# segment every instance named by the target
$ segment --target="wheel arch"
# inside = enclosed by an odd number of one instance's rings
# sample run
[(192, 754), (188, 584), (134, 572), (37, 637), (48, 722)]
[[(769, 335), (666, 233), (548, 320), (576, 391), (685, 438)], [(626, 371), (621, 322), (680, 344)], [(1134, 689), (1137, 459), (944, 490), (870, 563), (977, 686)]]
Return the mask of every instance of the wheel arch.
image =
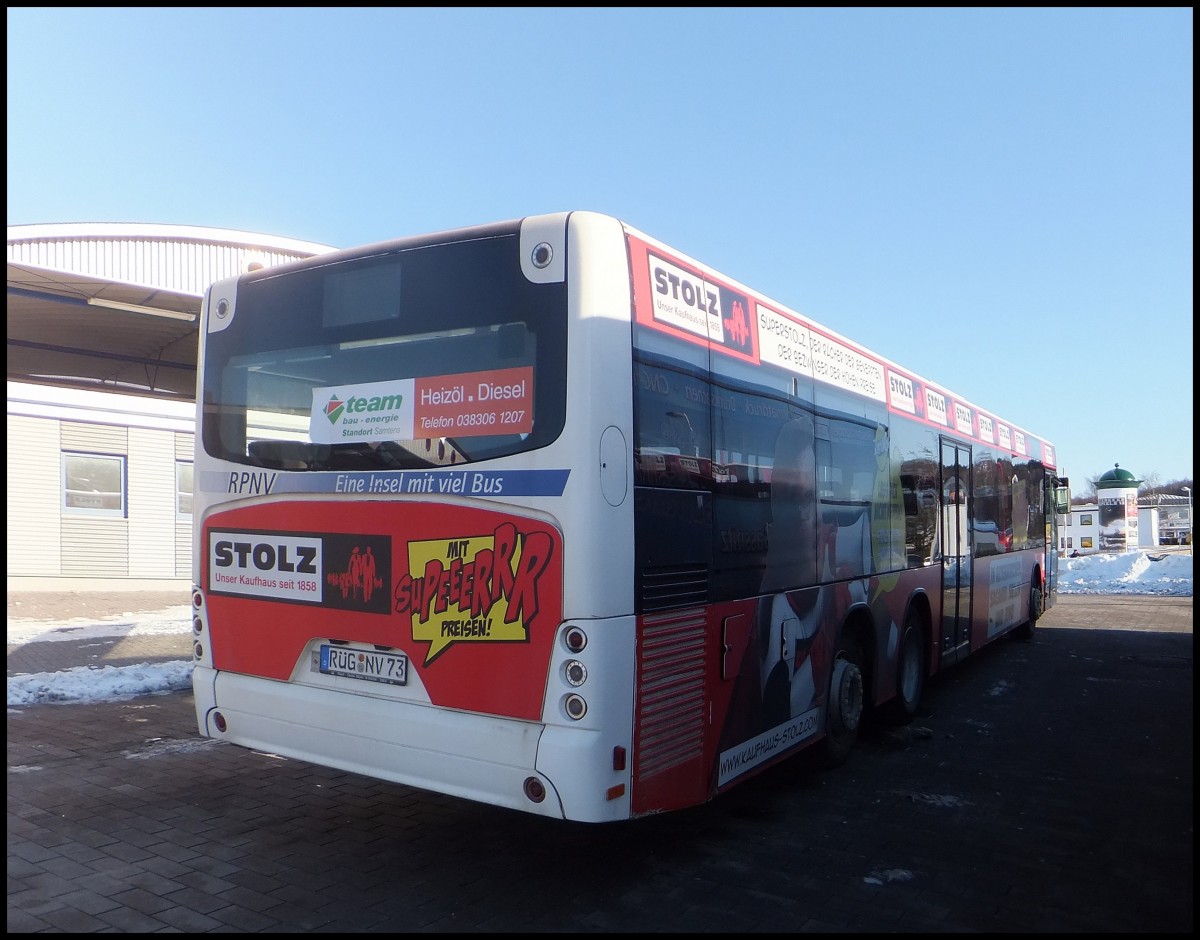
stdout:
[(913, 615), (917, 616), (924, 645), (924, 654), (926, 670), (926, 675), (930, 675), (934, 672), (933, 649), (933, 607), (927, 592), (923, 589), (917, 589), (907, 600), (904, 616), (904, 621), (900, 626), (903, 630), (903, 624)]
[(1039, 620), (1045, 609), (1045, 586), (1041, 564), (1035, 562), (1031, 570), (1029, 585), (1028, 589), (1025, 593), (1027, 606), (1025, 618), (1011, 629), (1010, 635), (1020, 641), (1027, 642), (1033, 639)]
[(873, 704), (877, 693), (877, 683), (876, 666), (879, 640), (876, 633), (874, 616), (869, 606), (864, 602), (855, 605), (849, 609), (841, 624), (839, 636), (844, 636), (854, 639), (862, 656), (863, 688), (871, 691), (869, 704)]

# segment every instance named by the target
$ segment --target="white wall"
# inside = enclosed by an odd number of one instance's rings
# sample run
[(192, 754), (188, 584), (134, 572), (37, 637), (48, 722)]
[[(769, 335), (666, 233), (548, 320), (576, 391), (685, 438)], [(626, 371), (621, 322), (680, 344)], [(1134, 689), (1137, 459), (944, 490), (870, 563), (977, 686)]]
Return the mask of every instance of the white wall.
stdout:
[[(1099, 552), (1099, 506), (1091, 504), (1072, 507), (1067, 525), (1060, 526), (1059, 533), (1060, 543), (1059, 550), (1068, 555), (1077, 550), (1081, 555)], [(1159, 545), (1159, 509), (1152, 507), (1138, 507), (1138, 548), (1152, 548)], [(1082, 541), (1091, 538), (1091, 547), (1085, 547)], [(1084, 519), (1090, 517), (1090, 525), (1083, 525)]]
[[(14, 578), (43, 579), (108, 579), (173, 582), (191, 577), (191, 517), (177, 513), (176, 461), (191, 462), (194, 416), (194, 405), (97, 392), (81, 392), (8, 382), (7, 542), (10, 589)], [(122, 456), (125, 460), (126, 512), (122, 518), (74, 513), (63, 509), (63, 452)]]

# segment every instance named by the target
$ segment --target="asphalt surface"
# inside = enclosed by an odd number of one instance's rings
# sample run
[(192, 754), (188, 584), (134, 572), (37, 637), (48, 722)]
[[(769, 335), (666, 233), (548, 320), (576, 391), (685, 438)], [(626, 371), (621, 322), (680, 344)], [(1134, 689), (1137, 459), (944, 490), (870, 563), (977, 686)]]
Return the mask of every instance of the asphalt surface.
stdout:
[[(902, 732), (870, 725), (848, 765), (822, 772), (800, 755), (699, 808), (625, 823), (598, 826), (550, 821), (200, 739), (190, 693), (169, 693), (113, 703), (22, 706), (8, 712), (8, 932), (550, 932), (1193, 932), (1193, 796), (1192, 597), (1067, 595), (1045, 615), (1032, 644), (1002, 641), (930, 681), (918, 720)], [(109, 647), (59, 641), (9, 647), (8, 675), (80, 665), (187, 658), (190, 638), (183, 635), (117, 637)]]

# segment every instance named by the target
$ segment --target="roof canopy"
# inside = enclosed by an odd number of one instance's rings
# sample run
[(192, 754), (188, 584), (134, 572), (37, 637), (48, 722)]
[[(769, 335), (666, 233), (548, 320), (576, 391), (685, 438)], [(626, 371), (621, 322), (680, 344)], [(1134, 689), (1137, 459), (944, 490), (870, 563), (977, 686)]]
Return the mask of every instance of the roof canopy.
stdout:
[(330, 247), (270, 236), (225, 230), (163, 225), (70, 225), (9, 226), (7, 277), (7, 356), (8, 380), (190, 400), (195, 399), (198, 320), (205, 288), (217, 279), (334, 250)]

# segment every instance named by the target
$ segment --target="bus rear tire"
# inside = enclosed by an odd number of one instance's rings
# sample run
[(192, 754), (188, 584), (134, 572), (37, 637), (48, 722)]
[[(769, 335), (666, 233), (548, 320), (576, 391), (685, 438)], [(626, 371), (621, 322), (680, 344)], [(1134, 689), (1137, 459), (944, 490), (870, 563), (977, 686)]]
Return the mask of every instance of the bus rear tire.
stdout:
[(1031, 585), (1029, 601), (1029, 615), (1027, 621), (1019, 626), (1014, 632), (1015, 639), (1024, 642), (1029, 642), (1034, 638), (1037, 622), (1044, 611), (1044, 605), (1041, 585), (1035, 581)]
[(864, 708), (864, 681), (862, 667), (862, 652), (853, 638), (844, 635), (839, 638), (833, 657), (827, 701), (826, 734), (823, 743), (823, 758), (826, 766), (832, 767), (845, 763), (856, 745)]
[(885, 710), (885, 716), (891, 723), (901, 725), (910, 723), (915, 717), (922, 696), (927, 673), (923, 625), (920, 616), (911, 610), (905, 619), (900, 638), (897, 659), (897, 680), (896, 695), (888, 704)]

